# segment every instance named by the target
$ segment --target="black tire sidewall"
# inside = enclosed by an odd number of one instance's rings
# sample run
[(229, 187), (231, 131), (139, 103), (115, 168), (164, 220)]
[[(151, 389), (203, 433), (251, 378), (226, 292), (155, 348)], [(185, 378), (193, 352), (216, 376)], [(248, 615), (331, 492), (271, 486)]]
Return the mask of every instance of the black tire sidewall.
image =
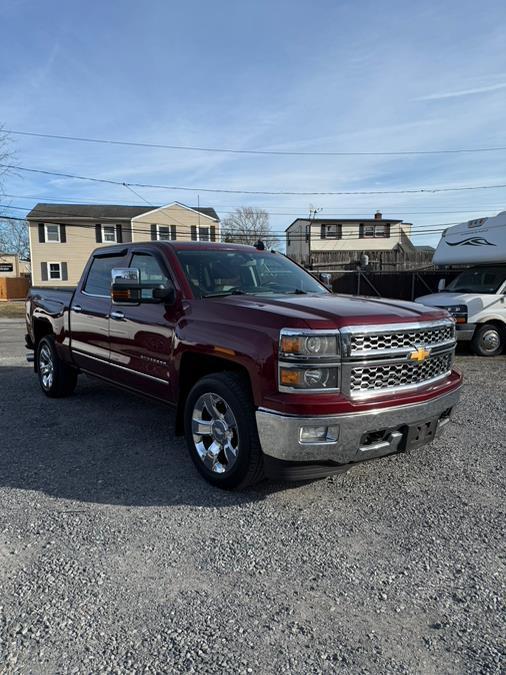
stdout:
[[(185, 403), (184, 422), (185, 439), (191, 457), (199, 473), (209, 482), (224, 489), (232, 489), (239, 486), (244, 479), (249, 469), (252, 448), (251, 443), (251, 420), (248, 416), (253, 414), (253, 406), (246, 410), (243, 404), (229, 387), (220, 375), (205, 377), (192, 388)], [(192, 420), (194, 404), (201, 395), (206, 393), (215, 393), (222, 397), (231, 408), (237, 422), (239, 439), (239, 453), (234, 465), (229, 472), (222, 474), (213, 473), (206, 468), (200, 458), (194, 444), (192, 430)]]

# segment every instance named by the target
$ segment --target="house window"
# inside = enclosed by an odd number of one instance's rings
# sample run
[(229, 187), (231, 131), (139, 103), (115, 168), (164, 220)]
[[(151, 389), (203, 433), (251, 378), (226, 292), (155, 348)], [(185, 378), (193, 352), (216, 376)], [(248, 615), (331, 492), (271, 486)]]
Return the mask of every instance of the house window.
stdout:
[(45, 224), (45, 242), (60, 243), (60, 226), (57, 224)]
[(116, 243), (117, 239), (116, 238), (116, 229), (114, 225), (102, 225), (102, 241), (105, 243)]
[(172, 240), (172, 241), (176, 240), (176, 225), (161, 225), (157, 224), (156, 227), (157, 239), (161, 241), (168, 241)]
[(62, 274), (61, 263), (53, 262), (48, 262), (48, 270), (49, 274), (48, 275), (50, 280), (62, 280)]
[(362, 237), (365, 238), (389, 238), (389, 228), (387, 224), (361, 224), (362, 232), (363, 232)]
[(326, 238), (331, 239), (340, 239), (341, 237), (341, 224), (329, 224), (327, 225), (326, 226)]
[(168, 226), (157, 225), (157, 236), (158, 240), (165, 241), (169, 240), (171, 239), (170, 232), (170, 227)]
[(208, 227), (200, 227), (199, 230), (199, 241), (203, 241), (207, 242), (210, 241), (210, 228)]

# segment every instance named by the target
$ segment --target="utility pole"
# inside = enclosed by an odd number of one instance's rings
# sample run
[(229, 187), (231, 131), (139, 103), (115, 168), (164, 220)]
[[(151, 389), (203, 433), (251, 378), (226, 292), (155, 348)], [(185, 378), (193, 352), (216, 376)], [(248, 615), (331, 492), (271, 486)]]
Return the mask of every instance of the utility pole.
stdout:
[(309, 265), (312, 270), (312, 266), (313, 268), (313, 263), (311, 253), (311, 237), (312, 225), (318, 212), (319, 212), (323, 209), (317, 208), (310, 204), (309, 209), (309, 221), (308, 230), (306, 238), (308, 244), (309, 256)]

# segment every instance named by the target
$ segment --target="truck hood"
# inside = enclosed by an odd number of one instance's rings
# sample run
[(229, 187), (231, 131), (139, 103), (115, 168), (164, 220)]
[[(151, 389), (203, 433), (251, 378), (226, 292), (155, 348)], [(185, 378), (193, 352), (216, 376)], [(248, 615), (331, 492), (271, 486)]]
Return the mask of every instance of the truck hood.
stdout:
[(490, 297), (483, 294), (471, 293), (460, 293), (443, 292), (439, 293), (422, 296), (416, 299), (416, 302), (431, 307), (446, 307), (456, 305), (468, 305), (473, 302), (480, 301), (483, 303), (484, 298), (488, 298), (490, 301)]
[(312, 328), (337, 328), (348, 325), (400, 323), (447, 318), (447, 311), (435, 309), (431, 310), (419, 304), (397, 300), (359, 296), (306, 294), (307, 295), (282, 295), (257, 297), (253, 296), (228, 296), (211, 300), (211, 302), (218, 304), (226, 311), (225, 307), (233, 309), (236, 320), (241, 320), (241, 310), (246, 314), (255, 313), (260, 321), (258, 314), (270, 315), (270, 324), (276, 316), (285, 327), (303, 322)]

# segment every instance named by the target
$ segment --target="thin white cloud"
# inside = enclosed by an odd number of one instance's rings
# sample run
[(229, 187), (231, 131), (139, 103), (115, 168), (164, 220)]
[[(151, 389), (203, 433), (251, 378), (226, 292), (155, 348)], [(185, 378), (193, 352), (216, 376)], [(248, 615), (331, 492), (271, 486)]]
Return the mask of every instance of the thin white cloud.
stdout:
[(479, 87), (463, 90), (452, 92), (446, 92), (434, 94), (431, 94), (415, 98), (414, 101), (421, 101), (438, 100), (472, 95), (489, 92), (506, 88), (506, 83), (499, 83), (501, 84), (491, 85), (483, 87)]

